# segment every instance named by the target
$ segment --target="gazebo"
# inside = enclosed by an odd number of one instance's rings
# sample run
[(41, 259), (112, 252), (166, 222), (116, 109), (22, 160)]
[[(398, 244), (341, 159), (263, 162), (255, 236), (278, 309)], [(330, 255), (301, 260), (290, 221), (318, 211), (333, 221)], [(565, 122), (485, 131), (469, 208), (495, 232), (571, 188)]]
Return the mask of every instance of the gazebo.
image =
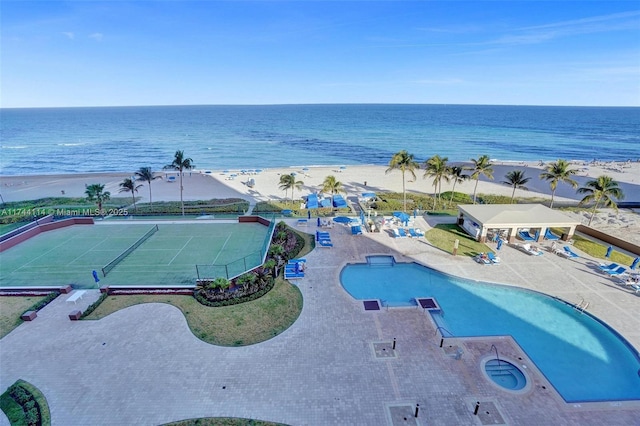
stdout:
[(485, 242), (489, 239), (497, 239), (499, 235), (510, 243), (514, 243), (519, 232), (523, 235), (531, 236), (532, 240), (539, 242), (552, 235), (549, 228), (562, 228), (563, 232), (560, 238), (566, 241), (572, 237), (579, 222), (556, 210), (551, 209), (541, 204), (514, 204), (506, 205), (500, 204), (478, 205), (459, 205), (458, 225), (478, 241)]

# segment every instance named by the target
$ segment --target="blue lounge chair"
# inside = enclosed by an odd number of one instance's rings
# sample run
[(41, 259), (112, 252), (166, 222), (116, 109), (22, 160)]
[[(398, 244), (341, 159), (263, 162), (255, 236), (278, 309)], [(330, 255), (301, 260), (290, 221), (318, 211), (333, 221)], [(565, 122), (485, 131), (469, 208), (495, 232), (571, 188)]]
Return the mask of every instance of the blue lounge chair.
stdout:
[(316, 231), (316, 241), (319, 241), (323, 239), (329, 239), (330, 241), (330, 236), (329, 232), (324, 232)]
[(606, 271), (613, 270), (618, 267), (621, 266), (616, 263), (612, 263), (608, 265), (599, 265), (599, 267), (602, 271)]
[(318, 244), (322, 247), (333, 247), (333, 245), (330, 239), (322, 239), (318, 241)]
[(552, 233), (551, 230), (547, 228), (545, 232), (544, 238), (548, 240), (559, 240), (560, 238), (560, 237)]
[(536, 239), (527, 232), (525, 231), (518, 231), (518, 234), (522, 240), (527, 241), (536, 241)]
[(626, 272), (626, 268), (621, 266), (614, 270), (610, 270), (604, 271), (611, 276), (615, 276), (623, 274)]
[(409, 228), (409, 235), (413, 238), (417, 238), (421, 236), (421, 235), (418, 234), (414, 228)]
[(487, 255), (488, 259), (494, 264), (499, 264), (500, 262), (500, 258), (496, 256), (495, 256), (493, 252), (488, 252)]
[(571, 250), (568, 246), (564, 246), (563, 249), (567, 257), (574, 258), (579, 258), (580, 256)]
[(362, 230), (360, 226), (361, 225), (354, 225), (352, 226), (351, 227), (351, 231), (353, 235), (360, 235), (362, 234)]
[(398, 232), (400, 236), (400, 237), (405, 238), (403, 237), (407, 237), (407, 235), (404, 229), (402, 228), (398, 228)]

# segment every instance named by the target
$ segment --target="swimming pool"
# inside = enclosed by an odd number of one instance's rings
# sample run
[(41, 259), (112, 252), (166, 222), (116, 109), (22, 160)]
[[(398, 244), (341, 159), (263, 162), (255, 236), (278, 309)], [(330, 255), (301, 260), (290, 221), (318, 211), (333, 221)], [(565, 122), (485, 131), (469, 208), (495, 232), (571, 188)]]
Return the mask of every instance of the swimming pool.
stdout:
[(511, 335), (567, 402), (580, 402), (640, 400), (640, 357), (633, 347), (610, 328), (589, 314), (583, 314), (564, 302), (545, 295), (527, 290), (456, 278), (415, 263), (395, 263), (380, 257), (371, 257), (370, 263), (348, 264), (341, 272), (341, 282), (346, 291), (356, 299), (379, 299), (387, 306), (415, 306), (414, 297), (435, 297), (445, 315), (433, 314), (435, 322), (457, 337)]

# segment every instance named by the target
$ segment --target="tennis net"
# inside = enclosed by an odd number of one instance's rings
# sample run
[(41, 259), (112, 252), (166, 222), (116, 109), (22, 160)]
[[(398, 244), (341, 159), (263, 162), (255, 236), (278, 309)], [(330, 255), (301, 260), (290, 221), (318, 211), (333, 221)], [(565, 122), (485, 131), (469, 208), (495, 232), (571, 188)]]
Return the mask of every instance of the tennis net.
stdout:
[(114, 259), (111, 261), (101, 269), (104, 277), (118, 264), (132, 252), (155, 233), (158, 231), (158, 225), (156, 224), (144, 235)]

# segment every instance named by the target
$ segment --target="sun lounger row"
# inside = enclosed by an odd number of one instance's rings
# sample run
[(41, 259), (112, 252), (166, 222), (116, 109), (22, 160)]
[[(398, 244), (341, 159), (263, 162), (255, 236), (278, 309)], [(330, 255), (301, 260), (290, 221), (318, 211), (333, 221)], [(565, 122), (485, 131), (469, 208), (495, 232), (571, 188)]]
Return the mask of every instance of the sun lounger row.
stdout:
[(531, 246), (533, 245), (526, 243), (528, 244), (523, 244), (521, 245), (517, 244), (516, 247), (522, 251), (530, 255), (537, 256), (543, 255), (543, 251), (541, 250), (536, 246)]
[(329, 232), (323, 231), (316, 231), (316, 240), (317, 244), (321, 247), (333, 247), (333, 246)]
[(284, 278), (288, 280), (293, 279), (303, 278), (304, 274), (306, 259), (292, 259), (288, 261), (287, 265), (285, 265)]

